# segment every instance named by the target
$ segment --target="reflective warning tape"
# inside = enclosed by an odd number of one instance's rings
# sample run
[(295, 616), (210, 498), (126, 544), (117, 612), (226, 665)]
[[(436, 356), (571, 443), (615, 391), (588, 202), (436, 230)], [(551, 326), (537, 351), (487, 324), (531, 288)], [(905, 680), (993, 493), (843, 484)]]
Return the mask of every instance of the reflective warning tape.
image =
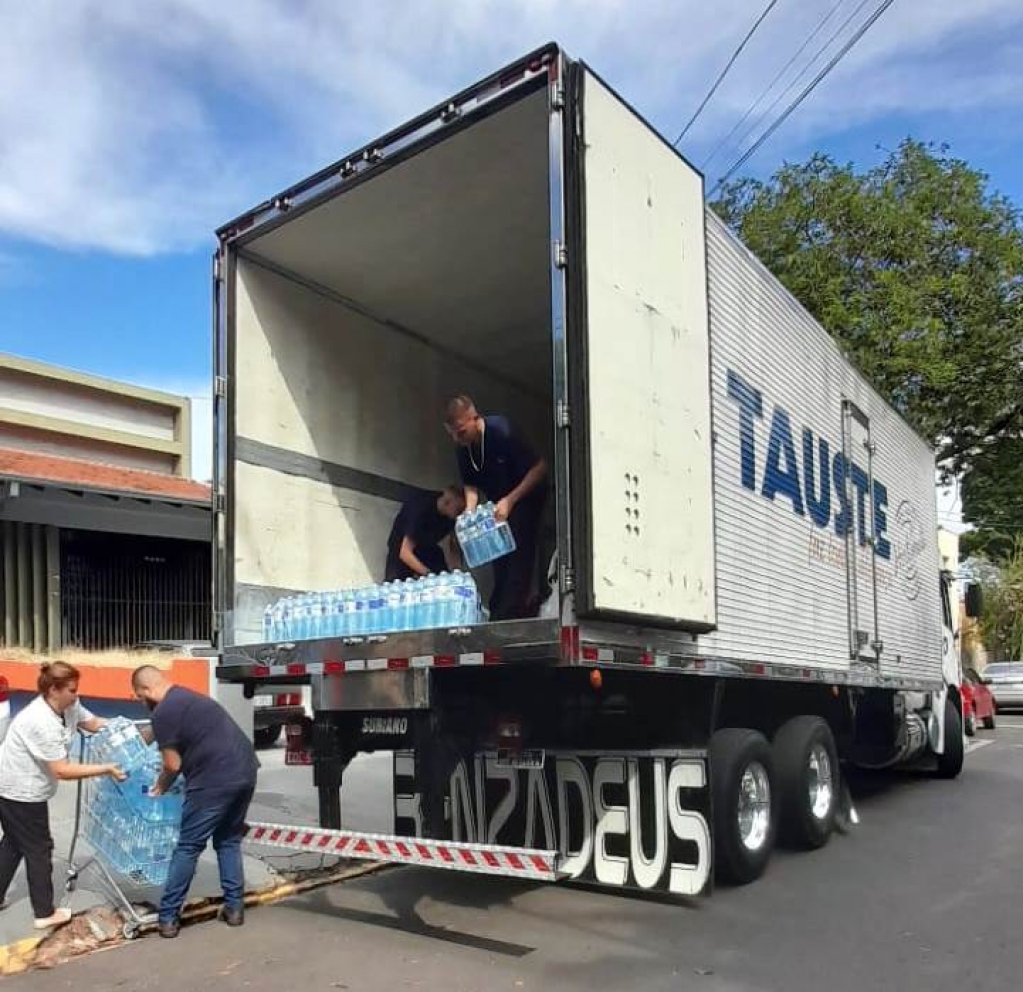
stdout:
[(377, 834), (263, 823), (251, 823), (247, 825), (246, 843), (350, 858), (446, 869), (543, 881), (555, 881), (564, 876), (560, 869), (558, 852)]
[(257, 678), (341, 675), (353, 672), (374, 671), (406, 671), (412, 669), (485, 666), (501, 664), (501, 655), (497, 650), (447, 655), (420, 655), (409, 657), (394, 657), (359, 659), (332, 659), (314, 663), (298, 663), (263, 665), (253, 665), (252, 676)]

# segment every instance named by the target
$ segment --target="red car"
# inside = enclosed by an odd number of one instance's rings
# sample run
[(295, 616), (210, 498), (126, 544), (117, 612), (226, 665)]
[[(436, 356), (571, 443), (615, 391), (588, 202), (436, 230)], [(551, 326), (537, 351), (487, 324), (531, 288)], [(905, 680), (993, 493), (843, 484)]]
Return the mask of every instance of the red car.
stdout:
[(965, 732), (969, 736), (974, 736), (978, 720), (987, 729), (995, 729), (996, 705), (993, 694), (974, 669), (964, 668), (961, 689)]

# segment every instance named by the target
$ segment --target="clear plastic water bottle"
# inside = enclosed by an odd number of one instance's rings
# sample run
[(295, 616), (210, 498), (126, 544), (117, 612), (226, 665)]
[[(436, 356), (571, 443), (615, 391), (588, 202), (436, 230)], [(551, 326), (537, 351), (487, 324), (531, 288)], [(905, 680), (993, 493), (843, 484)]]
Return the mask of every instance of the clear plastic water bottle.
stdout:
[(401, 585), (401, 601), (399, 621), (397, 627), (401, 630), (411, 630), (417, 628), (417, 615), (418, 595), (419, 587), (417, 581), (407, 577)]
[(367, 623), (367, 633), (377, 633), (383, 630), (385, 601), (385, 594), (382, 584), (376, 584), (371, 587)]
[(384, 584), (383, 590), (384, 594), (384, 609), (383, 630), (388, 631), (396, 631), (402, 629), (402, 582), (393, 581)]
[(293, 601), (293, 597), (286, 597), (281, 604), (280, 640), (290, 640), (294, 638), (292, 619)]
[(361, 587), (353, 591), (351, 610), (351, 621), (346, 636), (360, 636), (366, 633), (369, 599), (369, 588)]
[(272, 604), (268, 604), (264, 610), (262, 624), (262, 640), (264, 644), (273, 640), (274, 620), (274, 612)]

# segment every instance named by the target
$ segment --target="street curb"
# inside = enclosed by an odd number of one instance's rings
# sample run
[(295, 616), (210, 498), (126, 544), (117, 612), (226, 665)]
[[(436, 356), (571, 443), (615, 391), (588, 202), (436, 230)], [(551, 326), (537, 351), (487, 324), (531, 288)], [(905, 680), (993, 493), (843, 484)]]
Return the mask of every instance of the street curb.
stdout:
[[(318, 869), (310, 877), (284, 881), (270, 888), (246, 894), (245, 901), (246, 908), (272, 904), (289, 897), (376, 872), (390, 866), (386, 863), (371, 862), (332, 870)], [(50, 940), (66, 932), (66, 927), (61, 927), (46, 934), (25, 938), (0, 946), (0, 976), (19, 974), (33, 969)], [(182, 915), (182, 922), (189, 925), (206, 921), (215, 917), (223, 902), (221, 897), (212, 897), (187, 905)], [(107, 939), (97, 940), (95, 946), (86, 949), (78, 948), (61, 961), (48, 961), (45, 966), (50, 967), (98, 949), (116, 946), (131, 942), (119, 934)], [(155, 924), (139, 928), (139, 936), (155, 931)], [(92, 910), (86, 910), (72, 919), (87, 918)], [(93, 907), (109, 913), (109, 906)]]

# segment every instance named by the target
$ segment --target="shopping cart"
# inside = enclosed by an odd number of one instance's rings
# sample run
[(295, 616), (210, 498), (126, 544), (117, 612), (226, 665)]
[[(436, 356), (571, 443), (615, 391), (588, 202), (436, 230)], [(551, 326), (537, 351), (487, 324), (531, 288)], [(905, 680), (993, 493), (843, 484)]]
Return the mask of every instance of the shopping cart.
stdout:
[[(143, 890), (165, 885), (172, 853), (178, 837), (183, 795), (180, 780), (166, 796), (154, 797), (148, 793), (162, 768), (158, 750), (146, 745), (132, 721), (116, 717), (96, 735), (82, 738), (80, 755), (83, 763), (116, 763), (129, 773), (125, 783), (117, 783), (108, 777), (78, 780), (74, 826), (68, 860), (66, 888), (70, 894), (77, 886), (80, 874), (87, 869), (94, 869), (123, 916), (122, 936), (132, 940), (141, 929), (158, 921), (155, 912), (142, 912), (125, 889)], [(92, 856), (79, 863), (75, 858), (80, 838), (92, 848)]]

